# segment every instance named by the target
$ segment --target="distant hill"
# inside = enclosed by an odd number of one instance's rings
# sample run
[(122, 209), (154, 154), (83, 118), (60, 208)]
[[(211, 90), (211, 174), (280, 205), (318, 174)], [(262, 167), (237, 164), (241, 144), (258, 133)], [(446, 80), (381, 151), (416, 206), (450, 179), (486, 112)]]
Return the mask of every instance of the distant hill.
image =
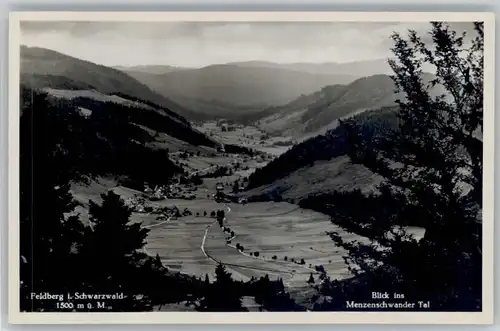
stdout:
[(105, 94), (122, 93), (138, 99), (155, 103), (164, 108), (170, 115), (178, 118), (182, 118), (176, 113), (189, 113), (189, 110), (185, 109), (181, 106), (159, 94), (122, 71), (76, 58), (51, 50), (43, 48), (21, 46), (21, 82), (27, 85), (35, 88), (48, 87), (57, 88), (86, 89), (91, 88)]
[(212, 102), (216, 100), (225, 103), (241, 106), (263, 107), (265, 106), (286, 104), (301, 95), (311, 93), (327, 85), (349, 83), (358, 77), (346, 74), (335, 75), (327, 74), (315, 74), (281, 68), (271, 68), (259, 66), (247, 66), (226, 64), (224, 65), (213, 65), (197, 69), (175, 71), (164, 74), (148, 74), (143, 72), (139, 73), (127, 70), (126, 72), (152, 89), (166, 97), (179, 97)]
[[(213, 118), (223, 118), (246, 122), (258, 120), (265, 116), (273, 114), (280, 109), (272, 109), (277, 106), (282, 106), (306, 95), (313, 94), (323, 88), (329, 89), (331, 85), (343, 85), (351, 83), (360, 77), (390, 73), (391, 70), (386, 59), (345, 63), (303, 63), (283, 64), (260, 61), (236, 62), (208, 66), (197, 69), (162, 66), (117, 67), (161, 95), (190, 110), (180, 114), (193, 121), (201, 121)], [(271, 127), (280, 124), (271, 122)]]
[(165, 65), (139, 65), (137, 66), (114, 66), (115, 69), (127, 72), (149, 73), (152, 74), (164, 74), (176, 71), (186, 70), (190, 70), (191, 68), (178, 67)]
[[(390, 76), (386, 75), (374, 75), (367, 77), (362, 77), (347, 85), (334, 85), (325, 87), (311, 94), (302, 96), (288, 104), (280, 107), (275, 107), (273, 111), (269, 111), (270, 115), (263, 118), (258, 122), (258, 126), (271, 134), (278, 135), (286, 135), (300, 137), (326, 132), (326, 129), (335, 127), (338, 119), (365, 111), (386, 107), (396, 106), (395, 100), (405, 97), (401, 94), (395, 93), (395, 85)], [(423, 80), (430, 80), (431, 75), (426, 74)], [(436, 93), (441, 90), (437, 87), (430, 93)]]
[(75, 107), (87, 110), (91, 113), (98, 111), (115, 115), (117, 121), (122, 120), (137, 125), (141, 125), (147, 129), (168, 135), (173, 138), (194, 146), (202, 145), (214, 148), (220, 144), (193, 128), (191, 123), (165, 105), (176, 104), (171, 101), (152, 91), (147, 87), (128, 75), (118, 70), (88, 62), (46, 49), (21, 47), (21, 83), (27, 89), (33, 89), (46, 93), (51, 100), (57, 100), (56, 104), (65, 104), (69, 103), (70, 107)]
[(240, 106), (228, 103), (218, 100), (206, 100), (186, 97), (175, 95), (177, 96), (170, 96), (170, 99), (186, 108), (192, 111), (189, 113), (185, 113), (186, 118), (194, 122), (211, 121), (209, 120), (220, 119), (232, 120), (236, 122), (244, 122), (247, 117), (257, 116), (255, 120), (264, 117), (259, 115), (263, 108), (258, 106)]
[(354, 77), (362, 77), (380, 74), (390, 74), (392, 72), (387, 59), (378, 59), (374, 60), (370, 60), (342, 63), (294, 63), (284, 64), (262, 61), (234, 62), (228, 64), (243, 67), (258, 67), (267, 68), (284, 69), (296, 71), (313, 74), (332, 75), (348, 75)]

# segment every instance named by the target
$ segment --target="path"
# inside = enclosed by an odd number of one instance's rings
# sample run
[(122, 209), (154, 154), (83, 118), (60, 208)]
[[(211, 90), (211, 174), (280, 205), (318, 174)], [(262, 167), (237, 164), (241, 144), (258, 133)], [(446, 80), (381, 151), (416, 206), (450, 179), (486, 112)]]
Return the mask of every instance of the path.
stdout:
[[(200, 248), (204, 255), (206, 257), (216, 264), (222, 264), (231, 267), (231, 266), (236, 267), (267, 272), (271, 274), (283, 277), (284, 274), (288, 274), (289, 278), (293, 278), (293, 273), (285, 271), (256, 267), (252, 267), (244, 265), (229, 263), (224, 262), (216, 259), (208, 253), (206, 252), (205, 248), (206, 238), (211, 228), (218, 220), (214, 220), (211, 224), (208, 225), (205, 231)], [(228, 209), (226, 215), (231, 212), (231, 208), (226, 204), (224, 202), (224, 206)]]
[[(208, 253), (205, 248), (206, 240), (209, 232), (212, 227), (217, 221), (216, 219), (206, 227), (201, 243), (200, 248), (204, 256), (211, 261), (216, 264), (222, 264), (229, 267), (235, 267), (248, 269), (267, 272), (269, 274), (281, 277), (281, 278), (290, 279), (294, 277), (294, 273), (289, 271), (271, 269), (265, 268), (253, 267), (244, 265), (229, 263), (224, 262), (215, 258)], [(283, 261), (277, 261), (269, 259), (255, 257), (241, 251), (236, 250), (241, 254), (247, 257), (253, 258), (275, 263), (288, 264)], [(168, 215), (168, 217), (163, 221), (145, 226), (140, 226), (143, 228), (150, 228), (160, 226), (170, 221), (173, 215)], [(212, 168), (218, 167), (216, 164), (206, 168), (191, 172), (190, 177), (200, 172), (206, 171)], [(310, 270), (315, 273), (317, 273), (317, 271), (302, 265), (296, 264), (294, 266), (302, 267)], [(226, 215), (231, 212), (231, 207), (225, 203), (223, 204), (227, 209)], [(153, 256), (147, 251), (146, 247), (143, 247), (143, 252), (148, 255)], [(230, 247), (236, 249), (235, 245), (228, 245)], [(289, 286), (289, 283), (284, 281), (285, 285)], [(188, 275), (188, 274), (179, 271), (180, 273)]]
[(200, 172), (203, 172), (209, 170), (209, 169), (217, 167), (217, 165), (212, 165), (212, 166), (202, 169), (194, 171), (195, 172), (191, 172), (189, 176), (192, 176)]

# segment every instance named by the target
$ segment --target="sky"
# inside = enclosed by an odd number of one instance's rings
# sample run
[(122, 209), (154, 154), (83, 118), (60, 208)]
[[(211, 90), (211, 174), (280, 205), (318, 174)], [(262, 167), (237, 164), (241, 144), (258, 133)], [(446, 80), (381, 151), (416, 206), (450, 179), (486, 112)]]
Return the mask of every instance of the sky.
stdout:
[[(185, 67), (202, 67), (207, 65), (243, 61), (266, 61), (280, 63), (293, 63), (302, 62), (317, 63), (336, 62), (340, 63), (387, 58), (391, 56), (392, 41), (389, 36), (395, 31), (405, 35), (409, 29), (415, 30), (429, 41), (427, 34), (430, 28), (430, 23), (405, 23), (305, 22), (66, 22), (26, 22), (21, 22), (21, 43), (28, 46), (35, 46), (47, 48), (72, 56), (106, 66), (165, 65)], [(472, 24), (456, 22), (451, 25), (457, 32), (468, 31), (472, 33)]]

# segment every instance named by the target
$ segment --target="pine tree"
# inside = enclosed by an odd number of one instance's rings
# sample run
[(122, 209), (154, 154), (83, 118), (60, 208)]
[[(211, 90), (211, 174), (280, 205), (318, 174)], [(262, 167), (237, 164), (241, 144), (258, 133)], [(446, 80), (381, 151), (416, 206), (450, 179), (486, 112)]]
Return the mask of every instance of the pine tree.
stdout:
[(163, 264), (159, 255), (160, 254), (156, 254), (154, 261), (154, 266), (156, 269), (160, 269), (164, 268)]
[(310, 276), (307, 282), (309, 284), (314, 284), (315, 282), (314, 278), (311, 272), (310, 275)]
[(198, 311), (213, 311), (223, 312), (246, 311), (246, 309), (242, 307), (241, 296), (237, 288), (236, 284), (231, 277), (231, 275), (222, 264), (218, 264), (215, 271), (216, 278), (215, 281), (208, 286), (208, 290), (204, 298), (200, 302), (197, 308)]
[[(372, 137), (371, 142), (362, 138), (359, 125), (346, 125), (351, 159), (364, 165), (385, 178), (377, 192), (366, 197), (367, 203), (380, 206), (375, 210), (361, 210), (353, 204), (337, 208), (331, 220), (341, 219), (344, 228), (357, 232), (361, 231), (372, 240), (372, 244), (347, 242), (334, 232), (330, 234), (333, 240), (348, 251), (347, 260), (353, 273), (368, 281), (370, 291), (398, 291), (405, 294), (405, 298), (432, 300), (434, 310), (476, 311), (481, 309), (481, 262), (482, 156), (483, 70), (483, 23), (475, 23), (476, 35), (468, 49), (464, 47), (464, 36), (459, 36), (444, 23), (432, 23), (431, 37), (434, 45), (429, 46), (412, 30), (406, 40), (398, 34), (393, 35), (395, 60), (389, 61), (394, 73), (393, 78), (399, 91), (404, 93), (405, 99), (398, 102), (399, 127), (390, 134)], [(346, 288), (337, 283), (328, 285), (340, 302), (345, 294), (352, 300), (354, 295), (362, 295), (367, 289)], [(417, 241), (403, 230), (408, 224), (425, 227), (424, 239)], [(427, 85), (424, 81), (424, 62), (437, 68), (434, 79)], [(432, 96), (428, 89), (440, 85), (446, 92), (446, 96)]]
[(240, 186), (238, 181), (235, 181), (233, 184), (232, 192), (234, 193), (238, 193), (240, 189)]
[[(118, 300), (113, 303), (116, 309), (132, 311), (142, 311), (151, 309), (150, 300), (146, 295), (149, 291), (147, 282), (138, 282), (137, 279), (147, 279), (151, 274), (151, 270), (154, 262), (151, 258), (147, 259), (148, 263), (142, 267), (141, 262), (148, 256), (139, 252), (145, 244), (145, 239), (149, 230), (142, 228), (139, 223), (130, 223), (131, 210), (126, 206), (120, 196), (109, 190), (108, 194), (101, 194), (102, 202), (101, 206), (91, 200), (89, 211), (92, 227), (82, 248), (82, 253), (87, 260), (86, 264), (95, 266), (86, 276), (84, 283), (97, 293), (122, 292), (131, 300)], [(141, 299), (136, 296), (143, 295)]]

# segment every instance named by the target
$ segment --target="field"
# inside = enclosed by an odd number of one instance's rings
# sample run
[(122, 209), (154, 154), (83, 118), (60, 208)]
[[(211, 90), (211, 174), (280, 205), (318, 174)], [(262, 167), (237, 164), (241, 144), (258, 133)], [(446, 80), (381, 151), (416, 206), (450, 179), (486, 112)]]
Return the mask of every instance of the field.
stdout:
[[(215, 202), (214, 196), (217, 184), (222, 183), (226, 193), (230, 193), (234, 183), (249, 175), (257, 167), (264, 166), (269, 160), (245, 155), (212, 154), (201, 150), (199, 154), (190, 153), (181, 159), (182, 151), (172, 151), (171, 157), (180, 161), (191, 174), (208, 172), (216, 167), (239, 164), (244, 166), (231, 175), (214, 178), (204, 178), (194, 192), (195, 200), (171, 199), (146, 202), (151, 207), (177, 207), (181, 212), (188, 210), (190, 215), (160, 219), (158, 214), (134, 211), (130, 221), (140, 223), (149, 230), (144, 251), (151, 256), (159, 255), (162, 262), (170, 270), (201, 277), (207, 275), (213, 281), (215, 268), (218, 263), (224, 264), (234, 279), (245, 281), (267, 275), (272, 279), (281, 278), (288, 291), (298, 303), (306, 305), (314, 289), (308, 281), (312, 275), (315, 284), (319, 283), (322, 270), (332, 279), (344, 279), (351, 276), (343, 259), (346, 253), (342, 248), (337, 247), (326, 232), (336, 231), (346, 240), (367, 241), (355, 234), (345, 232), (331, 222), (327, 215), (301, 208), (296, 205), (285, 202), (255, 202), (243, 204)], [(346, 158), (338, 158), (327, 162), (318, 162), (313, 166), (297, 172), (274, 183), (284, 190), (283, 195), (291, 199), (333, 187), (344, 190), (358, 186), (365, 187), (376, 180), (367, 175), (364, 168), (350, 164)], [(117, 185), (114, 181), (101, 179), (87, 187), (76, 187), (73, 194), (81, 204), (80, 209), (84, 217), (90, 199), (100, 202), (99, 194), (111, 189), (126, 201), (143, 193)], [(225, 233), (211, 213), (218, 210), (225, 210), (224, 228), (228, 228)], [(271, 186), (257, 189), (249, 194), (258, 194), (275, 189)], [(416, 228), (416, 236), (421, 238), (422, 232)]]
[[(276, 203), (224, 204), (217, 203), (211, 198), (200, 197), (195, 200), (169, 199), (148, 203), (152, 205), (167, 207), (176, 207), (180, 210), (188, 209), (193, 215), (159, 221), (156, 214), (133, 212), (132, 222), (141, 222), (143, 227), (147, 227), (150, 231), (147, 239), (146, 252), (151, 255), (159, 254), (165, 266), (171, 269), (199, 276), (212, 275), (218, 262), (226, 264), (235, 279), (248, 280), (253, 276), (258, 277), (268, 274), (273, 278), (281, 277), (288, 286), (297, 288), (308, 286), (306, 282), (311, 273), (316, 274), (315, 265), (323, 265), (330, 275), (336, 277), (346, 277), (345, 266), (341, 257), (343, 252), (336, 248), (325, 232), (335, 229), (326, 215), (303, 209), (285, 202)], [(80, 187), (76, 197), (81, 202), (92, 200), (99, 201), (99, 193), (110, 189), (126, 200), (141, 192), (122, 187), (111, 187), (114, 182), (101, 180), (101, 184), (95, 184), (85, 189)], [(227, 236), (209, 214), (220, 209), (225, 210), (226, 214), (224, 225), (236, 233), (230, 245), (225, 244)], [(236, 242), (244, 246), (244, 251), (240, 252), (235, 248)], [(292, 259), (297, 262), (304, 258), (304, 265), (292, 262)], [(259, 257), (251, 256), (253, 252), (259, 252)], [(200, 187), (200, 195), (205, 191)], [(352, 234), (345, 234), (352, 239)], [(203, 216), (206, 211), (208, 216)], [(276, 254), (276, 260), (272, 259)]]
[[(159, 218), (159, 214), (133, 211), (131, 222), (139, 222), (150, 231), (143, 251), (152, 256), (159, 255), (162, 262), (170, 270), (201, 277), (207, 275), (213, 281), (215, 268), (218, 263), (224, 264), (234, 279), (245, 281), (267, 275), (272, 279), (281, 278), (288, 291), (299, 304), (305, 304), (314, 290), (308, 281), (312, 275), (315, 284), (319, 283), (322, 270), (332, 279), (343, 279), (351, 276), (343, 259), (346, 253), (342, 248), (336, 247), (327, 232), (336, 230), (344, 239), (363, 241), (367, 240), (355, 234), (345, 232), (331, 222), (327, 215), (301, 208), (296, 205), (285, 202), (254, 202), (246, 204), (218, 203), (214, 198), (217, 184), (222, 182), (225, 193), (230, 193), (234, 182), (246, 177), (257, 167), (265, 165), (268, 161), (258, 157), (253, 158), (244, 155), (208, 154), (202, 152), (198, 155), (190, 154), (181, 160), (191, 174), (207, 171), (218, 166), (225, 166), (240, 163), (245, 168), (235, 171), (233, 175), (214, 178), (204, 178), (194, 192), (195, 200), (173, 199), (146, 202), (150, 207), (176, 207), (182, 212), (187, 209), (192, 214), (179, 217)], [(364, 168), (350, 164), (346, 158), (339, 158), (326, 162), (318, 162), (312, 167), (303, 169), (273, 184), (285, 190), (282, 194), (287, 198), (299, 197), (334, 187), (345, 191), (357, 186), (364, 187), (377, 180), (367, 175)], [(73, 191), (75, 197), (81, 204), (78, 210), (88, 220), (88, 200), (100, 201), (99, 194), (111, 189), (126, 201), (144, 193), (119, 186), (112, 180), (101, 179), (88, 186), (75, 187)], [(230, 229), (225, 233), (211, 213), (218, 210), (225, 210), (224, 227)], [(258, 194), (275, 189), (269, 186), (248, 193)], [(422, 236), (422, 230), (413, 229), (418, 238)], [(173, 158), (179, 157), (182, 152), (170, 152)]]
[(58, 98), (71, 99), (81, 97), (88, 98), (96, 100), (103, 102), (112, 102), (129, 106), (133, 107), (137, 107), (151, 110), (155, 110), (154, 108), (143, 103), (126, 99), (116, 95), (110, 95), (104, 94), (94, 90), (66, 90), (60, 89), (44, 88), (44, 91), (53, 96)]
[[(218, 141), (224, 144), (233, 144), (242, 146), (253, 149), (276, 156), (280, 155), (288, 150), (289, 146), (278, 146), (274, 143), (288, 141), (291, 139), (285, 137), (270, 137), (265, 132), (254, 126), (228, 125), (233, 127), (233, 129), (229, 131), (223, 129), (224, 125), (218, 126), (216, 122), (207, 122), (196, 129), (210, 136), (216, 136)], [(265, 139), (261, 140), (264, 135)]]
[[(345, 265), (342, 259), (343, 251), (334, 245), (331, 239), (326, 235), (326, 231), (336, 230), (327, 216), (313, 211), (302, 209), (294, 205), (283, 202), (277, 203), (268, 202), (264, 203), (252, 203), (245, 205), (234, 205), (228, 215), (225, 225), (235, 232), (235, 237), (232, 241), (232, 246), (238, 243), (244, 247), (243, 253), (239, 252), (234, 247), (230, 247), (238, 254), (227, 254), (228, 249), (224, 250), (224, 255), (214, 251), (214, 255), (219, 257), (228, 263), (243, 264), (252, 259), (251, 265), (259, 268), (273, 270), (276, 277), (282, 277), (286, 285), (293, 288), (301, 288), (307, 285), (307, 280), (312, 272), (316, 277), (319, 273), (315, 270), (315, 266), (323, 265), (328, 274), (335, 278), (343, 278), (347, 276)], [(346, 237), (354, 239), (355, 235), (342, 233)], [(304, 259), (304, 264), (299, 263)], [(257, 251), (259, 256), (255, 257)]]
[[(309, 286), (307, 281), (312, 273), (316, 281), (319, 274), (314, 267), (321, 264), (332, 278), (344, 278), (349, 276), (342, 258), (344, 251), (335, 246), (325, 232), (338, 229), (331, 223), (326, 215), (303, 209), (289, 203), (253, 203), (245, 205), (233, 204), (219, 204), (209, 199), (200, 199), (191, 201), (171, 199), (154, 203), (164, 206), (176, 206), (181, 210), (188, 208), (193, 215), (161, 222), (147, 214), (133, 213), (133, 220), (143, 222), (143, 226), (148, 227), (150, 231), (147, 239), (146, 252), (151, 255), (159, 254), (163, 264), (172, 270), (195, 275), (202, 277), (207, 273), (212, 280), (216, 263), (224, 263), (235, 279), (246, 281), (253, 277), (260, 277), (267, 274), (273, 279), (282, 278), (291, 294), (301, 295)], [(227, 235), (212, 218), (203, 216), (204, 211), (210, 212), (219, 209), (224, 209), (226, 213), (225, 225), (236, 233), (230, 244), (226, 244)], [(127, 189), (114, 190), (126, 199)], [(357, 235), (342, 233), (345, 238), (356, 239)], [(243, 253), (236, 249), (236, 242), (245, 247)], [(254, 256), (255, 252), (259, 252), (259, 257)], [(304, 258), (304, 264), (298, 264)]]

